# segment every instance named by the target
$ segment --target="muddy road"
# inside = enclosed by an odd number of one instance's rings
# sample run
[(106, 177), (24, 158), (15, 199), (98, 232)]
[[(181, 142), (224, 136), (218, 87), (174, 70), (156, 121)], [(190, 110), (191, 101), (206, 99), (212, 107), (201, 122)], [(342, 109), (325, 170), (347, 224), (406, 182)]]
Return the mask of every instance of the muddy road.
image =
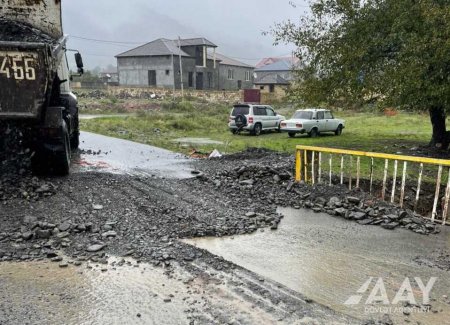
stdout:
[[(338, 198), (347, 209), (357, 209), (352, 204), (361, 193), (349, 193), (343, 188), (314, 188), (292, 184), (293, 157), (262, 150), (252, 150), (221, 159), (197, 161), (160, 149), (83, 132), (80, 153), (73, 157), (74, 172), (66, 178), (32, 178), (26, 173), (20, 176), (2, 175), (2, 183), (9, 186), (0, 197), (0, 324), (389, 324), (396, 323), (447, 324), (450, 304), (446, 291), (450, 282), (449, 233), (447, 229), (406, 221), (393, 231), (376, 226), (359, 225), (356, 221), (299, 209), (310, 200), (321, 201), (323, 211)], [(342, 306), (347, 296), (355, 293), (368, 276), (385, 278), (391, 295), (402, 277), (438, 277), (438, 290), (433, 291), (430, 312), (419, 315), (366, 313), (358, 306), (352, 309)], [(389, 207), (377, 208), (373, 213), (393, 215)], [(410, 230), (427, 230), (427, 237)]]

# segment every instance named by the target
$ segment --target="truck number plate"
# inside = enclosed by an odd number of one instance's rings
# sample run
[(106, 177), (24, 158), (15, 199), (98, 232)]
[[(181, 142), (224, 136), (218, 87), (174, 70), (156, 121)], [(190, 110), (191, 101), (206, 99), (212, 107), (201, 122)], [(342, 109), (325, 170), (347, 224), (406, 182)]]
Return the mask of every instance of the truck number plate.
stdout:
[(34, 53), (16, 52), (0, 52), (0, 77), (5, 77), (9, 79), (22, 80), (36, 80), (36, 68), (38, 60), (38, 55)]

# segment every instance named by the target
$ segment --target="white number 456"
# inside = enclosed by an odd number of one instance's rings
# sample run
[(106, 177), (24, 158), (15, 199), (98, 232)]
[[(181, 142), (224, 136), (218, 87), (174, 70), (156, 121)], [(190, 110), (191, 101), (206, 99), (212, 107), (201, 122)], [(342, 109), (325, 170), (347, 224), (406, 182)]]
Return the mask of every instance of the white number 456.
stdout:
[(2, 61), (0, 57), (0, 75), (3, 74), (9, 79), (12, 77), (17, 80), (36, 80), (36, 72), (34, 67), (35, 59), (31, 58), (13, 57), (4, 57)]

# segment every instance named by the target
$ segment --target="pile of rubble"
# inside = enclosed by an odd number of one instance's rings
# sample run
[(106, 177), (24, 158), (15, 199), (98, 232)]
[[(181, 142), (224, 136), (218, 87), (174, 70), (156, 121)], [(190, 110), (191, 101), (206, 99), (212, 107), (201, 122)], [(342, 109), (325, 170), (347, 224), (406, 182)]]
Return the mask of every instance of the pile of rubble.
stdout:
[[(293, 182), (293, 161), (281, 155), (273, 153), (263, 150), (252, 150), (235, 155), (223, 157), (229, 166), (237, 165), (221, 171), (218, 165), (224, 166), (223, 161), (215, 160), (206, 163), (212, 175), (198, 175), (204, 182), (212, 184), (218, 191), (228, 196), (241, 196), (244, 202), (247, 200), (266, 209), (274, 210), (278, 206), (289, 206), (297, 208), (309, 208), (318, 213), (321, 212), (351, 220), (363, 225), (378, 225), (386, 229), (404, 228), (423, 235), (440, 232), (439, 228), (436, 224), (429, 222), (420, 215), (408, 209), (403, 209), (373, 197), (358, 189), (349, 191), (347, 187), (338, 185), (332, 186), (321, 184), (312, 186), (307, 184)], [(245, 165), (244, 159), (249, 154), (258, 159), (258, 154), (260, 162)]]
[(13, 125), (5, 124), (0, 124), (0, 201), (5, 201), (15, 198), (23, 198), (29, 200), (37, 200), (42, 197), (55, 194), (56, 188), (51, 182), (31, 176), (31, 161), (33, 153), (25, 144), (22, 129)]
[(98, 90), (86, 91), (74, 91), (74, 93), (77, 97), (82, 98), (101, 99), (108, 98), (109, 96), (106, 91), (99, 90), (97, 89)]

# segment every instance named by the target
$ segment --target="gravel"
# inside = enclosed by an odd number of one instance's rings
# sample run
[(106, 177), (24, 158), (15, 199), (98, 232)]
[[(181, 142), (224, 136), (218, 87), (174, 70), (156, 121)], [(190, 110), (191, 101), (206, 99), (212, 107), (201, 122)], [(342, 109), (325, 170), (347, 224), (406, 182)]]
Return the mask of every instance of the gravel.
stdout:
[[(283, 216), (277, 213), (278, 206), (306, 208), (351, 220), (364, 225), (378, 225), (386, 229), (404, 228), (425, 235), (439, 232), (440, 228), (408, 210), (404, 210), (376, 200), (360, 190), (349, 191), (341, 186), (310, 185), (294, 183), (292, 174), (293, 158), (283, 154), (258, 149), (248, 151), (218, 159), (198, 161), (196, 167), (202, 176), (184, 180), (161, 179), (96, 173), (75, 173), (66, 178), (35, 178), (28, 174), (3, 173), (0, 177), (0, 184), (5, 184), (5, 180), (17, 177), (22, 185), (0, 189), (3, 193), (0, 220), (2, 227), (0, 231), (0, 261), (27, 260), (59, 257), (57, 252), (61, 250), (74, 261), (81, 262), (102, 259), (109, 254), (120, 256), (129, 256), (161, 266), (169, 266), (174, 262), (186, 264), (200, 258), (208, 258), (213, 267), (227, 269), (233, 265), (202, 250), (183, 244), (177, 239), (210, 236), (218, 237), (253, 233), (261, 229), (277, 230)], [(17, 195), (23, 190), (24, 186), (31, 195), (27, 196)], [(50, 188), (52, 192), (40, 192), (43, 187)]]

